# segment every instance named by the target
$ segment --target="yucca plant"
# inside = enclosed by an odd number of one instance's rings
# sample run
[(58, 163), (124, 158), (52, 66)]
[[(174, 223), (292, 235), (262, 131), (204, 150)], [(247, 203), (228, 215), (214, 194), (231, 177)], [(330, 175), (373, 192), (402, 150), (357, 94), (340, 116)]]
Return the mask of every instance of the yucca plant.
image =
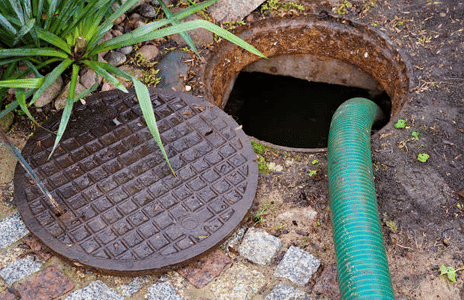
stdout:
[[(69, 93), (62, 116), (51, 155), (56, 148), (65, 130), (75, 102), (88, 95), (97, 88), (97, 83), (77, 96), (75, 92), (79, 72), (81, 68), (88, 67), (121, 90), (127, 92), (126, 88), (119, 82), (115, 75), (132, 81), (147, 125), (167, 161), (167, 156), (162, 145), (147, 87), (136, 78), (107, 63), (98, 61), (98, 54), (110, 50), (139, 43), (177, 33), (181, 34), (190, 46), (197, 52), (186, 31), (198, 28), (204, 28), (230, 41), (259, 56), (263, 56), (258, 50), (232, 34), (212, 23), (202, 20), (179, 23), (181, 19), (207, 7), (218, 0), (211, 0), (195, 5), (173, 14), (163, 2), (159, 0), (167, 18), (149, 23), (128, 33), (100, 43), (106, 32), (111, 29), (115, 20), (136, 4), (138, 0), (127, 0), (114, 11), (111, 6), (116, 0), (0, 0), (0, 68), (5, 68), (0, 84), (0, 101), (10, 88), (14, 88), (16, 100), (0, 112), (0, 118), (18, 107), (35, 123), (28, 107), (35, 103), (42, 93), (63, 73), (70, 74), (70, 84)], [(36, 78), (23, 78), (32, 72)]]

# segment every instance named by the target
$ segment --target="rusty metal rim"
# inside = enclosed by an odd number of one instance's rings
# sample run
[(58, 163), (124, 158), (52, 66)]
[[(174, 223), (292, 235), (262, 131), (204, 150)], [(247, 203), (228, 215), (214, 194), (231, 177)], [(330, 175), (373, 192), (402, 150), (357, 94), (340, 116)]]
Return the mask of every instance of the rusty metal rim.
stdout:
[[(380, 83), (392, 100), (392, 111), (390, 120), (378, 133), (382, 133), (394, 122), (394, 118), (400, 114), (410, 94), (414, 79), (411, 64), (405, 53), (382, 32), (355, 21), (329, 15), (307, 14), (288, 18), (276, 17), (258, 21), (240, 28), (237, 35), (254, 46), (268, 57), (280, 55), (307, 54), (323, 59), (336, 59), (356, 66)], [(252, 55), (235, 45), (223, 41), (211, 55), (202, 69), (202, 78), (205, 85), (205, 92), (207, 99), (213, 99), (213, 103), (223, 108), (227, 102), (229, 96), (239, 72), (246, 66), (259, 60), (259, 57)], [(368, 45), (372, 51), (367, 59), (362, 58), (364, 51), (352, 53), (348, 51)], [(388, 70), (391, 78), (384, 77), (383, 63), (389, 63), (394, 70)], [(337, 45), (336, 39), (344, 38), (346, 43), (351, 42), (350, 47), (341, 47), (347, 45)], [(298, 44), (299, 39), (308, 42), (303, 45)], [(363, 43), (352, 45), (356, 39)], [(317, 47), (318, 38), (323, 46)], [(327, 30), (326, 36), (320, 34)], [(309, 152), (318, 150), (309, 148)]]

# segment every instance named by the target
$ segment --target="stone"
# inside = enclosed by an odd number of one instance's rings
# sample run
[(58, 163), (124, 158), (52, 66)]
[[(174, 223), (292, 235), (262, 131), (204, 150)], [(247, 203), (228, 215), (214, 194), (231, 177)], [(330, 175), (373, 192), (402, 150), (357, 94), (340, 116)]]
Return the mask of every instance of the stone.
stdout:
[(275, 286), (271, 292), (265, 299), (266, 300), (310, 300), (309, 295), (291, 286), (281, 283), (280, 283)]
[[(80, 77), (80, 84), (87, 89), (92, 87), (96, 82), (96, 72), (93, 70), (89, 68), (86, 68), (81, 72)], [(98, 76), (98, 84), (100, 84), (102, 80), (102, 76)]]
[(116, 37), (120, 36), (124, 34), (123, 31), (122, 31), (118, 29), (113, 29), (111, 32), (114, 37)]
[(245, 235), (239, 250), (240, 255), (250, 261), (264, 266), (269, 265), (272, 259), (278, 252), (282, 246), (282, 243), (280, 239), (260, 229), (252, 227), (248, 229)]
[(130, 45), (117, 49), (117, 51), (125, 55), (127, 55), (131, 53), (133, 49), (134, 48)]
[(315, 294), (320, 295), (329, 299), (337, 300), (341, 298), (339, 287), (337, 271), (337, 266), (334, 264), (325, 267), (321, 275), (314, 286), (313, 290)]
[(63, 82), (63, 80), (61, 76), (59, 76), (40, 96), (35, 103), (34, 102), (35, 107), (42, 107), (48, 104), (56, 98), (60, 93), (62, 88)]
[(211, 299), (218, 300), (250, 300), (263, 288), (266, 283), (264, 275), (259, 271), (250, 269), (241, 263), (237, 263), (227, 270), (217, 279), (209, 285), (209, 290), (214, 297)]
[(244, 68), (243, 72), (259, 72), (276, 75), (289, 76), (315, 82), (321, 82), (340, 85), (357, 87), (370, 90), (383, 90), (379, 83), (366, 73), (360, 69), (354, 66), (339, 60), (331, 59), (326, 59), (322, 60), (310, 55), (282, 55), (260, 60)]
[(298, 224), (301, 223), (310, 223), (316, 219), (317, 213), (313, 208), (309, 207), (306, 207), (302, 208), (297, 208), (288, 210), (282, 213), (277, 216), (277, 221), (282, 222), (290, 221), (290, 222), (294, 220), (298, 222)]
[(11, 111), (1, 119), (0, 120), (0, 125), (1, 129), (5, 132), (7, 132), (12, 124), (14, 119), (14, 115), (13, 111)]
[(300, 286), (304, 286), (308, 282), (312, 275), (316, 272), (320, 265), (320, 261), (309, 253), (297, 247), (291, 246), (285, 254), (282, 260), (278, 265), (274, 274), (275, 277), (281, 277), (286, 278)]
[(159, 72), (158, 75), (161, 79), (159, 84), (156, 86), (159, 88), (168, 88), (172, 89), (176, 91), (182, 91), (184, 80), (187, 77), (190, 67), (182, 61), (189, 59), (189, 55), (181, 50), (175, 50), (165, 55), (160, 61), (158, 65)]
[(220, 22), (227, 21), (234, 21), (241, 20), (262, 4), (266, 0), (221, 0), (210, 6), (208, 10), (210, 14), (215, 20)]
[[(67, 98), (69, 93), (70, 83), (69, 81), (68, 83), (62, 91), (60, 95), (55, 99), (55, 109), (59, 111), (60, 110), (64, 109)], [(87, 89), (79, 83), (80, 79), (79, 77), (77, 82), (75, 92), (75, 96), (76, 96), (85, 91)]]
[[(107, 31), (103, 37), (99, 40), (98, 44), (102, 44), (104, 42), (113, 38), (113, 36), (110, 31)], [(99, 56), (105, 56), (108, 52), (109, 51), (106, 51), (99, 53)]]
[(123, 64), (127, 59), (126, 55), (116, 51), (111, 51), (104, 56), (104, 59), (110, 64), (114, 66), (119, 66)]
[(40, 269), (42, 265), (42, 263), (31, 260), (27, 258), (23, 258), (17, 260), (10, 264), (0, 269), (0, 275), (7, 284), (10, 285), (15, 282), (29, 276)]
[[(143, 70), (133, 66), (129, 65), (123, 65), (119, 67), (118, 68), (118, 69), (127, 73), (135, 77), (140, 79), (141, 78), (143, 74)], [(128, 87), (127, 85), (126, 87)], [(124, 82), (123, 83), (124, 85)]]
[(87, 300), (94, 299), (115, 300), (121, 300), (125, 299), (114, 290), (109, 288), (102, 281), (98, 280), (91, 283), (87, 287), (77, 290), (64, 299), (67, 300)]
[(138, 277), (134, 278), (130, 284), (119, 286), (121, 287), (117, 288), (121, 290), (121, 294), (126, 297), (129, 297), (133, 295), (139, 291), (142, 287), (144, 283), (144, 282), (148, 277), (142, 276), (144, 277)]
[(154, 45), (145, 45), (136, 51), (137, 54), (140, 53), (142, 54), (144, 58), (148, 61), (152, 61), (159, 53), (159, 49)]
[(241, 244), (241, 242), (244, 236), (246, 231), (246, 227), (242, 227), (232, 234), (232, 235), (221, 247), (224, 251), (229, 252), (236, 254), (239, 252), (239, 248)]
[(47, 300), (56, 298), (65, 294), (74, 288), (74, 283), (63, 273), (54, 266), (49, 266), (44, 270), (28, 279), (26, 282), (20, 284), (17, 288), (21, 296), (21, 300)]
[[(214, 36), (212, 32), (206, 29), (202, 28), (196, 28), (198, 29), (189, 30), (188, 33), (193, 42), (195, 46), (200, 47), (214, 42)], [(180, 34), (175, 34), (170, 37), (181, 47), (186, 46), (187, 44)], [(184, 22), (197, 20), (201, 20), (203, 19), (196, 15), (191, 15), (184, 18), (179, 22)]]
[(0, 221), (0, 249), (2, 249), (9, 246), (18, 240), (26, 235), (28, 231), (20, 217), (18, 211), (12, 215)]
[[(0, 300), (17, 300), (18, 298), (17, 296), (13, 294), (8, 291), (6, 292), (1, 295), (0, 296)], [(19, 293), (18, 295), (20, 296)]]
[(140, 15), (147, 18), (153, 18), (157, 16), (156, 11), (152, 5), (145, 3), (140, 6), (139, 11)]
[(136, 13), (131, 14), (131, 15), (126, 23), (127, 25), (128, 26), (133, 29), (136, 28), (136, 23), (140, 21), (144, 22), (143, 21), (143, 17), (137, 13)]
[(113, 21), (113, 25), (115, 25), (115, 26), (120, 24), (126, 19), (126, 15), (124, 14), (122, 14), (122, 15), (118, 17), (118, 18)]
[(220, 275), (222, 271), (231, 261), (230, 257), (225, 254), (220, 250), (215, 250), (209, 254), (199, 259), (196, 263), (192, 263), (186, 267), (178, 270), (179, 274), (186, 279), (193, 285), (197, 288), (200, 289), (204, 287), (215, 278)]
[(149, 300), (184, 300), (177, 293), (173, 286), (168, 282), (164, 282), (160, 282), (156, 283), (149, 287), (148, 291), (150, 292), (144, 296)]

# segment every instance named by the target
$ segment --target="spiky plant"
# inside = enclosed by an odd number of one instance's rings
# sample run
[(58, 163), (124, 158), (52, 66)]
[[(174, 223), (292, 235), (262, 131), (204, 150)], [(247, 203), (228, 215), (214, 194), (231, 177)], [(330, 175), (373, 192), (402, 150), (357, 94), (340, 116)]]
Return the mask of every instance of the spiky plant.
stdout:
[[(263, 56), (258, 50), (232, 34), (213, 24), (204, 20), (199, 20), (181, 23), (180, 20), (205, 8), (218, 0), (211, 0), (195, 5), (173, 14), (163, 2), (159, 0), (167, 18), (149, 23), (125, 34), (100, 43), (101, 39), (112, 27), (115, 20), (136, 4), (139, 0), (127, 0), (114, 11), (111, 7), (116, 0), (0, 0), (0, 67), (5, 68), (0, 84), (0, 102), (10, 88), (14, 88), (16, 100), (0, 112), (0, 119), (18, 106), (35, 123), (28, 107), (35, 103), (42, 93), (60, 76), (66, 71), (70, 76), (70, 88), (51, 155), (56, 148), (65, 130), (75, 102), (88, 95), (97, 88), (97, 84), (77, 95), (75, 91), (80, 69), (87, 67), (95, 71), (97, 76), (101, 76), (121, 90), (127, 92), (126, 88), (116, 79), (115, 75), (132, 81), (147, 125), (167, 161), (167, 156), (161, 141), (147, 87), (133, 76), (105, 62), (98, 62), (98, 54), (110, 50), (151, 40), (173, 34), (179, 33), (198, 54), (186, 31), (198, 28), (204, 28), (230, 41), (259, 56)], [(35, 74), (35, 78), (23, 78), (31, 73)]]

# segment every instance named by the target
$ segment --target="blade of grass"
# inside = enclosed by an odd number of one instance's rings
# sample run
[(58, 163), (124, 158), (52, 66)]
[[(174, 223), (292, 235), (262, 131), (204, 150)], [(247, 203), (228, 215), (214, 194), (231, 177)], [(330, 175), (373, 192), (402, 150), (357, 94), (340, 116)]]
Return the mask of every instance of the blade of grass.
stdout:
[(68, 56), (65, 52), (59, 51), (52, 48), (43, 48), (39, 49), (33, 48), (20, 48), (18, 49), (0, 49), (0, 58), (5, 58), (21, 56), (49, 56), (54, 57), (67, 58)]
[(162, 142), (156, 123), (156, 119), (154, 113), (152, 104), (148, 90), (146, 86), (134, 77), (132, 79), (143, 116), (150, 131), (162, 153), (170, 169), (174, 176), (177, 176), (172, 168)]
[(72, 72), (70, 84), (69, 92), (63, 112), (55, 141), (53, 148), (49, 156), (49, 160), (50, 159), (58, 145), (67, 126), (72, 110), (77, 82), (78, 75), (79, 71), (79, 67), (76, 63), (72, 67)]
[[(189, 35), (188, 32), (183, 32), (179, 34), (181, 35), (181, 37), (185, 40), (188, 46), (194, 51), (197, 56), (199, 56), (198, 50), (197, 49), (193, 41)], [(161, 0), (157, 1), (160, 3), (162, 8), (165, 13), (167, 18), (170, 19), (172, 16), (173, 15), (168, 6)], [(173, 19), (171, 22), (172, 25), (177, 25), (181, 23), (177, 20)]]
[(71, 55), (71, 48), (64, 40), (48, 31), (41, 29), (43, 28), (36, 27), (34, 28), (39, 38), (59, 48), (67, 53)]
[(5, 17), (1, 14), (0, 15), (0, 25), (1, 25), (9, 31), (12, 35), (16, 35), (17, 31)]
[(26, 94), (24, 89), (20, 88), (19, 89), (15, 89), (15, 95), (20, 107), (21, 107), (22, 110), (31, 121), (38, 126), (40, 126), (31, 114), (28, 109), (28, 107), (26, 103)]
[(42, 94), (53, 82), (57, 80), (57, 78), (75, 61), (68, 58), (62, 62), (51, 72), (44, 78), (44, 82), (43, 83), (34, 94), (33, 98), (32, 99), (29, 103), (29, 105), (31, 105), (37, 101), (37, 100)]
[(239, 46), (250, 52), (263, 58), (267, 58), (254, 47), (238, 37), (224, 29), (223, 29), (216, 25), (204, 20), (194, 20), (158, 30), (144, 35), (136, 36), (129, 40), (125, 42), (120, 43), (117, 45), (110, 45), (103, 43), (98, 47), (94, 51), (100, 52), (110, 50), (117, 48), (135, 44), (146, 41), (178, 33), (185, 31), (192, 30), (198, 28), (204, 28)]
[(2, 80), (0, 82), (0, 87), (13, 88), (38, 88), (43, 84), (44, 80), (43, 78), (28, 78), (24, 79), (20, 79)]
[(35, 23), (35, 19), (31, 19), (24, 25), (18, 33), (13, 42), (13, 46), (17, 44), (21, 39), (21, 38), (29, 32), (33, 27)]
[(86, 60), (82, 62), (90, 68), (100, 75), (102, 76), (108, 81), (115, 86), (120, 90), (126, 93), (128, 93), (127, 89), (124, 86), (120, 81), (110, 74), (104, 69), (95, 63), (91, 61)]

